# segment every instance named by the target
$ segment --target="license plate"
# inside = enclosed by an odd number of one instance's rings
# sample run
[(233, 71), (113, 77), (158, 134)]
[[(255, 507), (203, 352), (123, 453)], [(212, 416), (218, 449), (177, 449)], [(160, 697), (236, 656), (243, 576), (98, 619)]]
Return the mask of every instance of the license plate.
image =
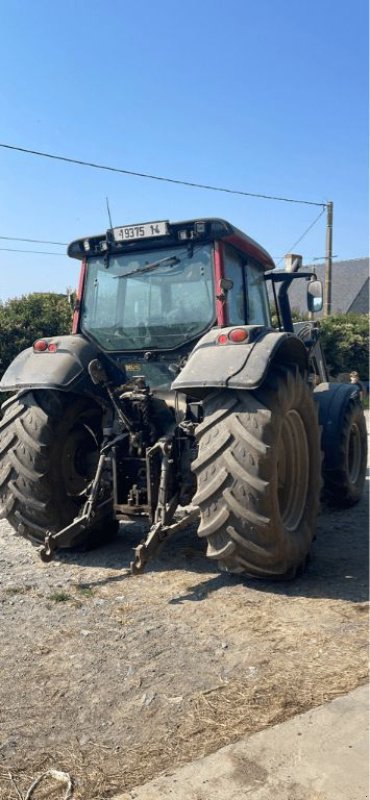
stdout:
[(114, 240), (117, 242), (139, 240), (139, 239), (150, 238), (167, 235), (168, 233), (168, 223), (165, 221), (160, 221), (158, 222), (152, 222), (139, 225), (133, 225), (114, 228), (112, 232)]

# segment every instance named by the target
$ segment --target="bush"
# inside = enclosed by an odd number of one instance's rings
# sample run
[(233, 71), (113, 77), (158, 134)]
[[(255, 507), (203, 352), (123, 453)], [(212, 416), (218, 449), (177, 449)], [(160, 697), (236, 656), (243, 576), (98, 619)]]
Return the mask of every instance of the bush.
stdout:
[(34, 293), (0, 303), (0, 376), (2, 376), (8, 366), (18, 353), (31, 346), (36, 339), (56, 335), (68, 334), (71, 330), (72, 311), (71, 306), (66, 296), (52, 293)]
[(320, 319), (321, 341), (330, 374), (335, 377), (342, 373), (348, 373), (355, 369), (363, 380), (368, 381), (369, 373), (369, 314), (340, 314)]

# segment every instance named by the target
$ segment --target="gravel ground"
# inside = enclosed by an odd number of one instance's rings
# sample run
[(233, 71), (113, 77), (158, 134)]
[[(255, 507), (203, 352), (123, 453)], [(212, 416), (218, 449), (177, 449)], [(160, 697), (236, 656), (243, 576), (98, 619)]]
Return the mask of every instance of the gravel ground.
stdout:
[[(141, 525), (123, 524), (117, 541), (92, 552), (64, 553), (48, 565), (43, 564), (31, 544), (13, 534), (7, 522), (0, 522), (1, 707), (0, 748), (0, 800), (18, 800), (39, 773), (50, 767), (71, 773), (75, 781), (74, 800), (104, 800), (182, 763), (212, 751), (246, 733), (274, 724), (340, 695), (367, 681), (368, 627), (368, 486), (362, 501), (346, 513), (323, 509), (311, 562), (305, 575), (290, 583), (259, 582), (221, 574), (203, 556), (203, 544), (192, 529), (172, 541), (141, 577), (127, 577), (124, 572), (143, 533)], [(63, 800), (60, 785), (53, 784), (36, 789), (33, 799)]]

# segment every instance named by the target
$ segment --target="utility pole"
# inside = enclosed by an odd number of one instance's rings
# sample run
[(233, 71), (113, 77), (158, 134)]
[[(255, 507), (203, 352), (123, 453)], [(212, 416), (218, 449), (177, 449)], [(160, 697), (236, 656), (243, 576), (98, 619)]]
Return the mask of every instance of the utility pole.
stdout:
[(333, 216), (333, 202), (329, 201), (326, 205), (327, 213), (326, 236), (326, 253), (325, 272), (324, 295), (324, 316), (328, 316), (331, 314), (332, 298), (332, 238)]

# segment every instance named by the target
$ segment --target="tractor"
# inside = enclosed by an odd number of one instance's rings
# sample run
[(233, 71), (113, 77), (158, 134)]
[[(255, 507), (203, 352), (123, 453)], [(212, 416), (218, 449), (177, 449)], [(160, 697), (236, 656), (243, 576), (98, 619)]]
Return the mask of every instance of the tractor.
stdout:
[[(118, 530), (120, 520), (149, 520), (147, 537), (135, 548), (131, 571), (138, 574), (169, 537), (197, 521), (199, 536), (207, 541), (207, 555), (225, 571), (259, 578), (284, 579), (293, 577), (307, 562), (323, 495), (333, 505), (348, 507), (361, 497), (366, 469), (366, 424), (356, 386), (330, 382), (320, 342), (320, 328), (313, 315), (322, 309), (322, 286), (312, 271), (302, 271), (297, 260), (288, 271), (277, 270), (272, 257), (250, 237), (223, 219), (211, 218), (179, 222), (157, 221), (111, 228), (103, 234), (77, 239), (68, 246), (68, 255), (82, 262), (71, 335), (41, 338), (17, 356), (4, 373), (0, 389), (13, 395), (4, 403), (0, 431), (0, 512), (18, 533), (38, 545), (42, 560), (50, 561), (58, 549), (107, 542)], [(296, 279), (306, 280), (309, 321), (292, 323), (288, 286)], [(272, 326), (269, 297), (274, 297), (278, 325)]]

